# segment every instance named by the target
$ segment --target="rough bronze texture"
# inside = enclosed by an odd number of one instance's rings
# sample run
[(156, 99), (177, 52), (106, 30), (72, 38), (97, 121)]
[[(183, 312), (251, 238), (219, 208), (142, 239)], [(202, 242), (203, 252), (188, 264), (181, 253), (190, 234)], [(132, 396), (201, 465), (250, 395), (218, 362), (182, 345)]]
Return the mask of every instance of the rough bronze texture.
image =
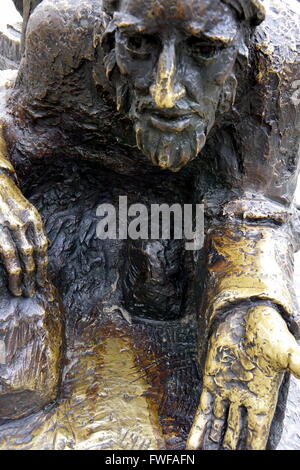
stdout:
[[(262, 449), (276, 446), (280, 437), (289, 372), (300, 378), (299, 314), (292, 286), (293, 253), (299, 246), (298, 214), (293, 202), (299, 167), (299, 9), (296, 0), (270, 0), (265, 11), (264, 3), (256, 0), (106, 0), (26, 0), (15, 5), (23, 12), (24, 53), (15, 82), (6, 93), (6, 107), (3, 111), (0, 168), (0, 339), (6, 350), (0, 366), (0, 447), (30, 449), (184, 449)], [(186, 251), (184, 240), (101, 240), (96, 237), (96, 210), (100, 203), (118, 204), (118, 197), (127, 195), (129, 204), (202, 203), (205, 207), (205, 242), (201, 251)]]

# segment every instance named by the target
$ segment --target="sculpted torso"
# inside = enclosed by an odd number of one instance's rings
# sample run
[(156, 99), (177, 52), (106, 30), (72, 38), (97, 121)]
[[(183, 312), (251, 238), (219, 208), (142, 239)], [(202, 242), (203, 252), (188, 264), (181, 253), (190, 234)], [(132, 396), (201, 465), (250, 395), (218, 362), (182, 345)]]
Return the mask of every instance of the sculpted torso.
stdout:
[[(197, 448), (265, 449), (280, 392), (285, 388), (285, 371), (300, 377), (300, 349), (295, 340), (298, 334), (299, 316), (292, 286), (292, 255), (297, 246), (297, 221), (293, 200), (298, 174), (299, 136), (299, 58), (297, 1), (271, 1), (265, 13), (263, 3), (249, 0), (139, 0), (115, 1), (43, 0), (32, 13), (26, 29), (25, 51), (15, 84), (8, 94), (0, 162), (0, 220), (1, 260), (0, 340), (5, 343), (6, 361), (0, 367), (0, 445), (5, 448), (8, 439), (15, 447), (72, 448)], [(205, 204), (205, 246), (198, 252), (186, 252), (183, 240), (100, 240), (96, 238), (96, 207), (103, 202), (117, 205), (118, 197), (127, 195), (129, 204)], [(271, 433), (270, 446), (278, 442), (279, 434)], [(26, 425), (34, 437), (25, 444)], [(59, 439), (53, 438), (53, 422), (59, 431)], [(144, 438), (128, 441), (128, 432)]]

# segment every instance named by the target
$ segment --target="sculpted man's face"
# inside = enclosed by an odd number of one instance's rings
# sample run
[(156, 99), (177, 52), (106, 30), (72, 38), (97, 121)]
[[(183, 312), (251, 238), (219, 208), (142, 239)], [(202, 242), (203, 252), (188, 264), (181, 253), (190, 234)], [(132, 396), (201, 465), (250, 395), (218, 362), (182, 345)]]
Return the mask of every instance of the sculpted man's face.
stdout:
[(151, 159), (155, 165), (177, 171), (189, 161), (196, 157), (205, 144), (207, 136), (215, 120), (216, 113), (232, 100), (235, 90), (235, 80), (231, 72), (236, 59), (240, 33), (233, 11), (219, 0), (122, 0), (120, 9), (114, 13), (115, 37), (115, 56), (118, 72), (113, 81), (116, 87), (117, 102), (120, 110), (124, 110), (134, 122), (138, 147)]

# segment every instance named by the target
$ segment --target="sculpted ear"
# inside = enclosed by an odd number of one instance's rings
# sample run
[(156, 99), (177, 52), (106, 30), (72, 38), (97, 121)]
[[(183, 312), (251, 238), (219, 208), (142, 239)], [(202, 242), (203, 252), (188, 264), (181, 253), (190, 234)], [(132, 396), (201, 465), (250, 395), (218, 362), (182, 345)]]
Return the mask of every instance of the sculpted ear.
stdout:
[(226, 80), (223, 86), (223, 89), (220, 98), (218, 109), (219, 113), (223, 114), (224, 113), (228, 112), (232, 107), (235, 101), (237, 85), (237, 81), (235, 75), (232, 73)]

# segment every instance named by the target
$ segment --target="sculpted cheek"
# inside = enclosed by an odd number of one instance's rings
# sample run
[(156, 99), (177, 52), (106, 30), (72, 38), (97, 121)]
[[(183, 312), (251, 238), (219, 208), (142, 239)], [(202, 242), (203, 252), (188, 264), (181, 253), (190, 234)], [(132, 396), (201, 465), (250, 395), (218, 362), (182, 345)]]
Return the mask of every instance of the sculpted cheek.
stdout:
[(224, 84), (228, 77), (231, 73), (233, 69), (236, 60), (237, 54), (237, 50), (233, 47), (224, 53), (223, 52), (221, 59), (215, 65), (214, 63), (210, 69), (210, 72), (212, 79), (216, 85), (220, 85)]
[(183, 80), (186, 89), (188, 94), (192, 99), (196, 98), (197, 102), (201, 101), (201, 98), (203, 94), (203, 79), (201, 71), (197, 70), (198, 69), (189, 68), (185, 73)]
[(195, 64), (193, 60), (184, 54), (183, 53), (179, 60), (180, 66), (178, 74), (180, 81), (185, 88), (188, 96), (190, 100), (198, 102), (200, 101), (203, 94), (203, 70)]

